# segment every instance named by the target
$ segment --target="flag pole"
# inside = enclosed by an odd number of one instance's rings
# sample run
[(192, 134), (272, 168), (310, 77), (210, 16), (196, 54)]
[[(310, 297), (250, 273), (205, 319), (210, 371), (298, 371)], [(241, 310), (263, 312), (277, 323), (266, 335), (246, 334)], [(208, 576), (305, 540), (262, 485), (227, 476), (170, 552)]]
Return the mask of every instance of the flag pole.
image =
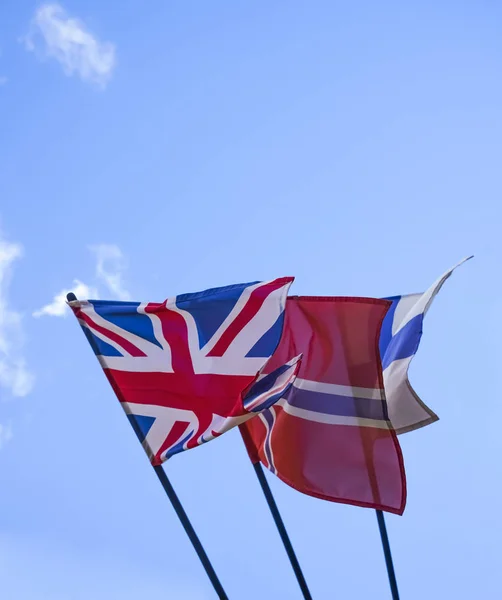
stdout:
[(375, 510), (377, 517), (381, 540), (384, 553), (388, 576), (393, 600), (399, 600), (399, 595), (391, 551), (384, 515), (381, 510)]
[[(215, 591), (218, 596), (219, 600), (228, 600), (228, 596), (225, 592), (207, 555), (204, 548), (197, 535), (175, 491), (162, 466), (152, 466), (179, 519), (196, 552)], [(67, 302), (78, 301), (74, 293), (67, 293)]]
[(154, 466), (153, 468), (176, 513), (196, 552), (220, 600), (228, 600), (228, 598), (200, 541), (175, 491), (162, 466)]
[(255, 462), (253, 466), (258, 479), (281, 538), (292, 567), (305, 600), (312, 600), (312, 598), (301, 568), (292, 545), (280, 513), (260, 462)]

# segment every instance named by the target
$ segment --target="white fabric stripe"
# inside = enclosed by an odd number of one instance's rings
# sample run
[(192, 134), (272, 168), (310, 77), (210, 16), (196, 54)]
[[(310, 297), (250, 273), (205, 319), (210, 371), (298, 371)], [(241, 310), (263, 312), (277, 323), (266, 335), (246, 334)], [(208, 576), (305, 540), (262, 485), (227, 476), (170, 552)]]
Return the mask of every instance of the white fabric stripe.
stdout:
[(400, 359), (392, 362), (383, 373), (387, 400), (387, 404), (389, 419), (397, 433), (400, 433), (414, 429), (433, 422), (439, 419), (434, 412), (425, 405), (414, 391), (409, 382), (407, 374), (413, 356), (404, 359)]
[(401, 322), (398, 322), (395, 314), (393, 324), (393, 336), (406, 325), (410, 321), (419, 314), (425, 314), (429, 308), (432, 301), (448, 278), (450, 277), (454, 270), (473, 257), (468, 257), (461, 261), (442, 276), (424, 293), (422, 295), (418, 295), (418, 300), (410, 309), (404, 318), (400, 314)]
[(149, 303), (141, 303), (137, 309), (139, 314), (146, 315), (150, 320), (152, 324), (154, 335), (157, 340), (161, 345), (163, 349), (164, 353), (163, 352), (164, 359), (170, 366), (171, 371), (172, 369), (172, 356), (171, 349), (166, 339), (165, 339), (162, 327), (162, 323), (158, 315), (153, 313), (148, 313), (144, 310)]
[[(92, 304), (89, 303), (81, 307), (82, 312), (98, 325), (103, 328), (110, 331), (123, 338), (138, 348), (148, 356), (164, 353), (163, 350), (156, 345), (132, 333), (117, 326), (116, 325), (100, 316), (95, 310)], [(95, 329), (91, 326), (92, 333), (95, 333)]]
[(395, 336), (396, 334), (410, 319), (406, 320), (408, 314), (412, 312), (414, 307), (423, 295), (423, 293), (419, 293), (415, 294), (403, 295), (398, 302), (393, 316), (392, 327), (392, 336)]
[[(156, 372), (161, 373), (173, 373), (172, 367), (165, 359), (163, 355), (158, 356), (136, 357), (127, 356), (125, 357), (110, 357), (99, 355), (98, 358), (103, 367), (118, 371), (122, 371), (150, 373)], [(263, 367), (263, 359), (257, 358), (248, 358), (244, 361), (229, 364), (224, 358), (218, 357), (219, 358), (206, 359), (204, 363), (204, 369), (199, 369), (195, 374), (204, 374), (235, 375), (238, 369), (238, 375), (254, 377), (259, 370)]]
[(272, 424), (270, 427), (265, 417), (259, 412), (259, 416), (263, 423), (266, 429), (266, 435), (264, 445), (267, 445), (270, 457), (270, 463), (267, 453), (264, 451), (265, 458), (269, 464), (269, 468), (275, 475), (276, 471), (275, 462), (271, 438), (276, 421), (276, 413), (273, 406), (269, 410), (269, 412), (272, 416)]
[(197, 430), (199, 423), (196, 415), (193, 411), (155, 405), (149, 405), (130, 403), (122, 403), (123, 408), (127, 414), (142, 416), (154, 417), (155, 419), (144, 440), (143, 445), (148, 454), (151, 453), (150, 458), (158, 452), (166, 439), (169, 433), (177, 421), (188, 422), (187, 427), (177, 441), (186, 435), (189, 428), (193, 433)]
[(275, 406), (281, 406), (285, 412), (293, 416), (311, 421), (332, 425), (345, 425), (359, 427), (369, 427), (381, 429), (392, 429), (387, 421), (378, 420), (363, 418), (333, 415), (313, 411), (291, 406), (286, 400), (280, 399)]
[(78, 321), (82, 327), (84, 327), (93, 335), (114, 348), (120, 353), (126, 356), (131, 357), (130, 353), (126, 350), (119, 344), (113, 340), (102, 333), (88, 326), (88, 324), (82, 319), (78, 319)]
[(242, 329), (236, 336), (229, 346), (225, 353), (226, 357), (240, 357), (245, 356), (274, 324), (284, 310), (288, 291), (292, 283), (288, 283), (270, 293), (265, 300), (257, 313)]
[(384, 396), (384, 390), (377, 388), (367, 388), (347, 386), (335, 384), (322, 383), (314, 381), (297, 378), (293, 385), (299, 389), (327, 394), (332, 394), (350, 397), (354, 397), (372, 399), (381, 401)]
[(226, 318), (212, 337), (201, 350), (201, 353), (205, 355), (208, 354), (219, 340), (223, 334), (240, 313), (247, 302), (252, 292), (264, 284), (260, 282), (256, 284), (249, 286), (242, 291), (241, 295), (230, 313)]
[(163, 355), (142, 357), (134, 357), (130, 356), (120, 357), (111, 357), (98, 355), (98, 359), (104, 368), (120, 371), (151, 373), (157, 372), (160, 373), (173, 373), (172, 365), (169, 362)]
[(205, 431), (200, 435), (197, 441), (198, 444), (209, 441), (215, 438), (214, 431), (218, 436), (241, 424), (255, 417), (256, 413), (252, 413), (233, 417), (223, 417), (217, 414), (213, 414), (212, 421)]

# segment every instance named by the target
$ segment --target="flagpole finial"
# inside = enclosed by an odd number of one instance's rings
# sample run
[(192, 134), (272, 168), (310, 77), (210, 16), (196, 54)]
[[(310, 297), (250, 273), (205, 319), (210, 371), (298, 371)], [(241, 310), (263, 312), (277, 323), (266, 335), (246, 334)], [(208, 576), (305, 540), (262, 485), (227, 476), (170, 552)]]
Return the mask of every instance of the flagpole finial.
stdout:
[(68, 302), (78, 301), (76, 296), (73, 292), (69, 292), (66, 297)]

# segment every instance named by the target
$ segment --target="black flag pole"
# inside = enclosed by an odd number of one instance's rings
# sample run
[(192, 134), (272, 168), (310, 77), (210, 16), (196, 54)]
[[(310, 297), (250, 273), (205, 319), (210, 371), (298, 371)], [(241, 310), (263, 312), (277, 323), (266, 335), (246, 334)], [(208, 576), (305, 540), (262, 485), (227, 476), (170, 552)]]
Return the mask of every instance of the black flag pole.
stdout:
[(189, 538), (220, 600), (228, 600), (228, 597), (224, 590), (208, 557), (203, 546), (198, 537), (177, 495), (162, 466), (155, 466), (154, 469), (160, 482)]
[[(305, 600), (312, 600), (312, 598), (300, 565), (298, 560), (271, 490), (260, 462), (253, 464), (254, 469), (274, 520), (303, 595)], [(389, 582), (392, 596), (392, 600), (400, 600), (390, 545), (383, 511), (379, 510), (375, 510), (376, 513)]]
[(384, 515), (381, 510), (376, 510), (377, 517), (381, 540), (384, 553), (387, 571), (393, 600), (399, 600), (399, 595), (391, 551)]
[[(288, 556), (305, 600), (313, 600), (302, 571), (273, 495), (260, 462), (252, 464), (264, 494)], [(375, 510), (376, 513), (389, 582), (392, 596), (392, 600), (400, 600), (390, 545), (383, 511), (379, 510)]]
[[(162, 466), (154, 466), (153, 468), (180, 521), (195, 550), (214, 589), (220, 600), (228, 600), (228, 597), (221, 584), (204, 548), (197, 535), (175, 491)], [(68, 302), (78, 301), (74, 293), (68, 293), (67, 298)]]
[(292, 567), (305, 600), (313, 600), (304, 576), (283, 521), (271, 490), (260, 462), (255, 462), (253, 466), (258, 479), (281, 538)]

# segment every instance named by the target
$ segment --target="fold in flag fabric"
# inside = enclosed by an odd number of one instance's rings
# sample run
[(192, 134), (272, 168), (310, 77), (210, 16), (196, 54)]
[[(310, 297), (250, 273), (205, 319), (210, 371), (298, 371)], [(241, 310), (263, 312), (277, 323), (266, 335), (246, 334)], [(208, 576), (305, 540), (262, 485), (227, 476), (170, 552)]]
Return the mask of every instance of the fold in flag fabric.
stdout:
[(305, 494), (332, 501), (384, 510), (399, 514), (404, 511), (406, 496), (405, 472), (399, 444), (388, 417), (379, 347), (381, 325), (392, 302), (378, 299), (297, 297), (287, 300), (283, 335), (278, 348), (264, 370), (273, 372), (293, 356), (303, 355), (297, 377), (282, 398), (267, 410), (239, 426), (252, 462), (260, 462), (286, 483)]
[(468, 260), (470, 260), (466, 258), (439, 278), (425, 293), (396, 296), (387, 298), (392, 304), (384, 320), (380, 340), (380, 352), (382, 360), (384, 384), (387, 401), (389, 417), (395, 431), (400, 434), (420, 428), (438, 420), (437, 415), (421, 400), (412, 387), (408, 378), (408, 372), (410, 364), (418, 349), (422, 333), (424, 317), (437, 293), (456, 268)]
[(288, 392), (295, 380), (301, 364), (302, 355), (299, 355), (284, 365), (276, 369), (268, 375), (260, 374), (245, 395), (243, 399), (243, 406), (247, 411), (257, 413), (269, 408)]
[(277, 347), (282, 335), (287, 294), (293, 279), (289, 277), (267, 282), (241, 284), (181, 295), (161, 303), (115, 302), (109, 301), (73, 301), (69, 303), (133, 427), (153, 465), (159, 465), (173, 455), (211, 440), (270, 406), (292, 385), (300, 364), (300, 353), (292, 354), (264, 374), (264, 369)]

